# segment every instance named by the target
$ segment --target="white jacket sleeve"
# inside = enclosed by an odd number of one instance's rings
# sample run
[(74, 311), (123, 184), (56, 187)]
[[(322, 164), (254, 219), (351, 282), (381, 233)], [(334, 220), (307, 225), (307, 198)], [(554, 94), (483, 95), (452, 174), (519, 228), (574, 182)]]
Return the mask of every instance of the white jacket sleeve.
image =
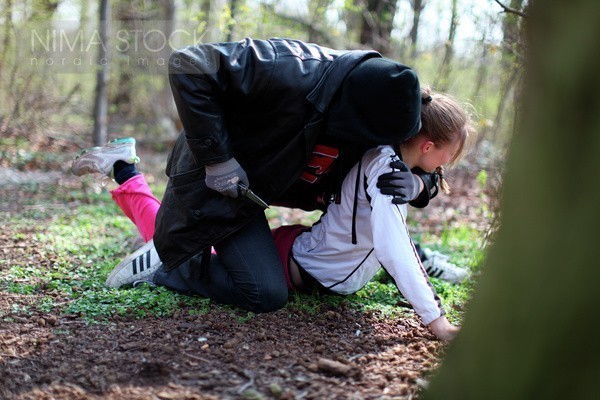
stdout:
[[(391, 202), (392, 196), (382, 194), (376, 186), (377, 178), (382, 173), (391, 171), (388, 166), (387, 170), (379, 165), (366, 166), (365, 175), (367, 182), (367, 192), (370, 197), (370, 203), (372, 208), (371, 221), (375, 254), (378, 260), (392, 277), (398, 289), (410, 303), (421, 318), (424, 324), (428, 324), (439, 317), (445, 314), (441, 302), (429, 280), (428, 276), (421, 263), (415, 247), (410, 237), (405, 218), (406, 210), (406, 205), (396, 205)], [(389, 158), (383, 161), (389, 165)]]

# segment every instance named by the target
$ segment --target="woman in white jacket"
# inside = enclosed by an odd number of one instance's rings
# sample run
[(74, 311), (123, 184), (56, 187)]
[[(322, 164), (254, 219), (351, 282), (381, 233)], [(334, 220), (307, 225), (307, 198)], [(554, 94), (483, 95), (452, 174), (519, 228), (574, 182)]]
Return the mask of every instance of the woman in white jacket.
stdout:
[(429, 173), (450, 162), (455, 162), (463, 155), (467, 142), (473, 134), (470, 118), (455, 100), (444, 94), (431, 94), (429, 89), (423, 89), (422, 121), (423, 125), (418, 135), (396, 146), (381, 146), (369, 150), (347, 175), (343, 183), (341, 202), (330, 204), (325, 214), (309, 229), (299, 226), (283, 227), (274, 233), (276, 239), (296, 236), (288, 255), (283, 254), (282, 262), (289, 262), (289, 278), (294, 287), (300, 290), (311, 290), (315, 288), (340, 294), (350, 294), (359, 290), (383, 267), (390, 275), (398, 289), (411, 304), (424, 323), (441, 339), (450, 339), (459, 329), (450, 325), (410, 236), (406, 221), (407, 213), (407, 203), (397, 199), (391, 201), (390, 196), (382, 193), (377, 186), (379, 175), (389, 174), (390, 179), (409, 180), (403, 184), (419, 189), (420, 181), (411, 182), (410, 168), (420, 168)]

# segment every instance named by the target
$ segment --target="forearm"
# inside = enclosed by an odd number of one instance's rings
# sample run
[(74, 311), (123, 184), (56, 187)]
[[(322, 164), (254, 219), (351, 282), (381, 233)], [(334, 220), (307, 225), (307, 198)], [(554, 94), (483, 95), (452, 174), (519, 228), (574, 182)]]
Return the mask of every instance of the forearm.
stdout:
[(420, 267), (420, 261), (411, 241), (405, 219), (399, 211), (399, 206), (390, 203), (385, 196), (373, 191), (373, 197), (372, 204), (373, 208), (371, 220), (376, 257), (390, 274), (402, 295), (409, 301), (424, 323), (428, 324), (444, 314), (441, 302), (430, 282), (425, 271)]
[(429, 203), (430, 199), (434, 198), (438, 194), (439, 188), (439, 175), (436, 173), (427, 173), (419, 168), (413, 168), (412, 171), (419, 179), (420, 183), (420, 189), (419, 194), (416, 199), (409, 202), (410, 205), (417, 208), (422, 208), (426, 207)]

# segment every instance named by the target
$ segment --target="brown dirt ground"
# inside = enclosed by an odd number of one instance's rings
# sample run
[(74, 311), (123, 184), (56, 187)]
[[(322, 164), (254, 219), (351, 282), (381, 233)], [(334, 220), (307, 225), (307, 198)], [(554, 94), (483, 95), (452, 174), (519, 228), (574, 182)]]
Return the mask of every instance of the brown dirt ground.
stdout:
[[(14, 306), (36, 303), (36, 296), (0, 292), (0, 314), (11, 316), (12, 322), (0, 321), (0, 399), (254, 399), (416, 399), (429, 374), (437, 365), (445, 347), (414, 317), (386, 320), (376, 313), (359, 312), (344, 306), (335, 309), (325, 304), (317, 315), (284, 309), (242, 321), (234, 314), (216, 306), (206, 315), (190, 316), (185, 308), (171, 318), (148, 318), (139, 320), (112, 318), (108, 324), (91, 325), (72, 315), (21, 315)], [(422, 229), (439, 230), (443, 221), (465, 222), (476, 223), (470, 212), (481, 199), (477, 189), (461, 176), (455, 183), (457, 196), (442, 199), (426, 213), (419, 214)], [(36, 265), (44, 266), (43, 258), (13, 246), (13, 232), (3, 230), (0, 240), (3, 257), (36, 257)]]
[[(421, 378), (436, 366), (441, 345), (417, 320), (410, 318), (390, 322), (369, 314), (342, 307), (337, 309), (324, 309), (318, 316), (284, 310), (258, 316), (241, 323), (233, 314), (216, 310), (201, 316), (187, 316), (185, 309), (173, 318), (133, 320), (113, 320), (107, 325), (88, 325), (76, 318), (41, 315), (13, 318), (19, 322), (10, 323), (0, 322), (0, 397), (7, 399), (197, 399), (236, 398), (322, 399), (417, 398)], [(1, 309), (16, 301), (34, 301), (34, 299), (3, 298)]]

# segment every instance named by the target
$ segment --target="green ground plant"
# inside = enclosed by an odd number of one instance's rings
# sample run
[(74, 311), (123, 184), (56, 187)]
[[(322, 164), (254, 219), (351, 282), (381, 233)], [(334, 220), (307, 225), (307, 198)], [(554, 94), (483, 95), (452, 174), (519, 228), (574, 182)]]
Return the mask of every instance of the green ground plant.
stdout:
[[(79, 196), (67, 191), (56, 190), (55, 196), (62, 196), (71, 206), (46, 209), (40, 207), (37, 213), (20, 213), (11, 217), (5, 224), (13, 231), (13, 239), (27, 249), (22, 257), (0, 263), (0, 291), (20, 295), (31, 300), (14, 305), (9, 313), (0, 317), (9, 320), (16, 314), (51, 313), (57, 315), (75, 315), (94, 323), (107, 321), (114, 317), (139, 318), (174, 316), (183, 309), (190, 315), (201, 315), (216, 307), (234, 313), (241, 322), (251, 319), (255, 315), (229, 307), (217, 305), (206, 299), (182, 295), (159, 287), (144, 287), (133, 289), (111, 289), (104, 286), (105, 278), (123, 256), (133, 250), (130, 244), (135, 236), (135, 229), (129, 220), (123, 216), (106, 193), (98, 193), (87, 198), (86, 204), (77, 205)], [(291, 312), (317, 313), (324, 307), (338, 307), (343, 305), (365, 311), (374, 310), (386, 317), (395, 317), (413, 313), (392, 283), (382, 283), (375, 279), (358, 293), (348, 296), (292, 295), (286, 308)], [(467, 265), (476, 275), (484, 253), (478, 244), (480, 235), (476, 230), (465, 227), (445, 230), (439, 237), (421, 235), (418, 239), (422, 244), (452, 255), (452, 260), (461, 265)], [(474, 280), (470, 279), (459, 285), (452, 285), (433, 278), (433, 284), (444, 302), (451, 322), (459, 323), (473, 289)], [(269, 219), (277, 223), (290, 218), (297, 218), (296, 222), (312, 223), (318, 218), (318, 214), (287, 214), (287, 210), (272, 208), (268, 213)]]

